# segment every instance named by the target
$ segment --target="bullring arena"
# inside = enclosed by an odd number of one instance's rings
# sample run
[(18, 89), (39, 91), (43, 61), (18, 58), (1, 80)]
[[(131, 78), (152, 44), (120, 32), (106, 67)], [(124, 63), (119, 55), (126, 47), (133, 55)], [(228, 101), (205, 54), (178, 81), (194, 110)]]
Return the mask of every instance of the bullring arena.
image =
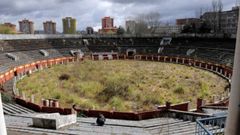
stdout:
[[(227, 112), (229, 91), (230, 87), (229, 83), (232, 76), (232, 71), (235, 43), (235, 39), (231, 39), (204, 37), (128, 37), (108, 36), (98, 37), (88, 36), (84, 37), (80, 36), (48, 36), (44, 37), (38, 36), (7, 36), (1, 38), (0, 45), (0, 82), (3, 93), (3, 106), (7, 128), (8, 132), (14, 134), (18, 133), (29, 134), (75, 134), (163, 134), (190, 135), (200, 132), (199, 128), (196, 123), (197, 119), (211, 118), (214, 114)], [(75, 124), (55, 130), (34, 127), (32, 120), (37, 114), (58, 113), (62, 115), (66, 115), (77, 113), (78, 116)], [(95, 119), (99, 114), (103, 114), (107, 118), (106, 125), (102, 127), (94, 126)], [(76, 105), (75, 112), (72, 107), (74, 103)], [(212, 130), (217, 129), (215, 124)]]

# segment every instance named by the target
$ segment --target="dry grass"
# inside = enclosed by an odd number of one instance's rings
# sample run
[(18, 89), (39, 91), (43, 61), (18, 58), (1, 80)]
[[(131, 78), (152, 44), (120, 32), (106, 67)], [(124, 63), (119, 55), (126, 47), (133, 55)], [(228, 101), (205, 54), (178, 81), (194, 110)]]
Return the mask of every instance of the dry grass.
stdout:
[[(154, 108), (154, 106), (164, 104), (167, 100), (173, 103), (177, 103), (185, 101), (193, 101), (194, 104), (198, 96), (207, 99), (211, 99), (213, 95), (224, 93), (224, 88), (227, 84), (227, 82), (218, 76), (212, 73), (198, 69), (180, 65), (153, 62), (135, 61), (84, 61), (84, 62), (65, 65), (59, 65), (49, 69), (43, 70), (21, 80), (17, 85), (20, 91), (24, 91), (30, 98), (30, 94), (34, 94), (37, 101), (39, 104), (42, 98), (54, 98), (59, 99), (60, 105), (66, 107), (76, 103), (83, 108), (128, 111), (133, 111), (148, 110)], [(71, 76), (66, 80), (59, 80), (59, 77), (65, 74)]]

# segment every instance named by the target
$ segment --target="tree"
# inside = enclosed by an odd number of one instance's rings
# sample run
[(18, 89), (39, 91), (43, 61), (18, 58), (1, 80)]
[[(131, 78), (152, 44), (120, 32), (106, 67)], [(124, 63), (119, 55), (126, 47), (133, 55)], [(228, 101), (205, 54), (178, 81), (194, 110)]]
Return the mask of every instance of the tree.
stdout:
[(136, 35), (140, 35), (144, 33), (144, 34), (147, 33), (148, 33), (148, 29), (147, 24), (144, 18), (144, 16), (145, 15), (142, 14), (138, 15), (135, 19), (136, 24), (135, 27), (135, 33)]
[(203, 12), (204, 12), (202, 7), (200, 8), (198, 9), (200, 10), (196, 10), (195, 13), (196, 18), (200, 18), (203, 14)]
[(223, 4), (221, 0), (212, 0), (212, 15), (213, 13), (212, 18), (213, 22), (212, 22), (213, 24), (213, 28), (214, 32), (220, 32), (221, 30), (221, 13), (223, 8)]
[(156, 12), (149, 12), (151, 13), (144, 14), (140, 14), (135, 17), (136, 26), (135, 27), (135, 33), (138, 35), (149, 33), (153, 34), (155, 33), (157, 28), (159, 27), (161, 23), (160, 22), (160, 14)]
[(129, 27), (127, 27), (126, 32), (128, 34), (132, 34)]
[(161, 23), (160, 22), (160, 14), (156, 12), (152, 12), (150, 13), (145, 15), (146, 23), (148, 26), (150, 30), (150, 32), (154, 34), (155, 33), (157, 28), (159, 27)]
[(221, 33), (221, 13), (223, 8), (223, 4), (221, 0), (218, 0), (218, 29)]
[(124, 28), (122, 26), (118, 26), (120, 27), (117, 29), (117, 35), (123, 35), (125, 32)]
[(198, 33), (210, 33), (211, 29), (209, 25), (205, 22), (202, 22), (198, 30)]
[(6, 26), (2, 24), (0, 24), (0, 34), (15, 34), (15, 33), (11, 28)]
[(191, 23), (191, 24), (184, 25), (183, 28), (182, 33), (196, 33), (197, 31), (196, 24), (195, 23)]

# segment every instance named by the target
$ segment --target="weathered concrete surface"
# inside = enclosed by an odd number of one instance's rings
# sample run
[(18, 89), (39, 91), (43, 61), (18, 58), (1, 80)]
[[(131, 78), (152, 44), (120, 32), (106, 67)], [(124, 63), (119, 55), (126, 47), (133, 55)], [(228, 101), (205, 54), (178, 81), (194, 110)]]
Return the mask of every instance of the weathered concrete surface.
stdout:
[(49, 129), (45, 129), (32, 127), (32, 117), (24, 116), (11, 116), (7, 115), (6, 117), (7, 127), (9, 133), (20, 133), (24, 135), (25, 133), (28, 135), (28, 133), (34, 135), (44, 134), (51, 135), (67, 134), (76, 135), (155, 135), (153, 134), (162, 135), (195, 135), (195, 122), (179, 120), (179, 119), (165, 117), (153, 119), (138, 121), (121, 120), (107, 119), (104, 126), (97, 126), (95, 123), (97, 118), (77, 118), (77, 123), (57, 130)]
[(36, 34), (38, 35), (30, 34), (12, 34), (14, 35), (8, 34), (0, 34), (0, 40), (9, 40), (24, 39), (56, 39), (60, 38), (58, 39), (69, 38), (81, 38), (82, 36), (83, 35), (74, 34), (68, 35), (70, 34), (50, 34), (52, 35), (44, 34)]
[(70, 125), (76, 123), (77, 119), (76, 121), (76, 114), (68, 115), (61, 115), (58, 113), (53, 113), (51, 114), (42, 114), (36, 115), (36, 116), (32, 118), (33, 122), (33, 126), (35, 127), (49, 129), (58, 129), (62, 127)]

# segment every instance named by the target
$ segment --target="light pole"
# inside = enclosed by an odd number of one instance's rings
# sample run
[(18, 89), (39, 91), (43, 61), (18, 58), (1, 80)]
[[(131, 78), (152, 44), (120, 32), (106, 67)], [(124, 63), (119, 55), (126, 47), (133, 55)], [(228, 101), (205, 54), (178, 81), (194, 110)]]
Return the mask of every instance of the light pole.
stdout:
[[(240, 135), (240, 18), (239, 16), (237, 36), (236, 39), (237, 39), (236, 43), (234, 60), (233, 73), (231, 88), (229, 103), (228, 113), (227, 120), (226, 124), (225, 135)], [(240, 14), (239, 15), (240, 17)]]

